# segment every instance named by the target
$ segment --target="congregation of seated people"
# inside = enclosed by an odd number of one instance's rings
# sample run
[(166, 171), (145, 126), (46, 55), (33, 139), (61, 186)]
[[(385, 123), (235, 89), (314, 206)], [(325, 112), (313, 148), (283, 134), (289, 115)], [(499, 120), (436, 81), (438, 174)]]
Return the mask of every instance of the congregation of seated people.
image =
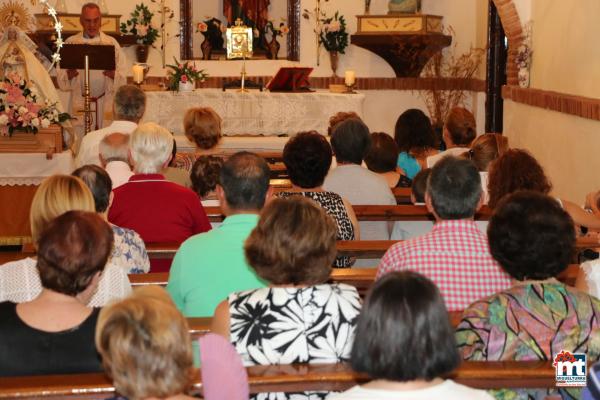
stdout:
[[(270, 164), (263, 157), (247, 150), (225, 155), (219, 147), (223, 135), (221, 117), (210, 107), (194, 107), (185, 112), (182, 129), (195, 150), (179, 153), (172, 132), (153, 122), (140, 123), (145, 109), (145, 93), (135, 86), (124, 85), (115, 92), (113, 124), (84, 136), (72, 175), (54, 175), (40, 183), (29, 211), (34, 253), (0, 267), (0, 377), (105, 372), (111, 379), (120, 399), (189, 399), (192, 382), (200, 375), (206, 399), (248, 399), (250, 395), (245, 367), (276, 364), (349, 362), (354, 370), (370, 379), (342, 393), (297, 390), (293, 393), (257, 393), (253, 399), (463, 399), (579, 397), (580, 389), (496, 389), (488, 393), (446, 379), (463, 361), (553, 360), (560, 351), (586, 352), (589, 365), (600, 360), (600, 269), (590, 260), (581, 267), (575, 288), (558, 279), (575, 257), (577, 237), (600, 228), (600, 194), (593, 192), (586, 198), (591, 213), (572, 202), (550, 196), (552, 185), (541, 166), (527, 150), (511, 148), (503, 135), (488, 133), (476, 137), (475, 117), (465, 108), (452, 109), (438, 138), (426, 114), (414, 108), (400, 114), (393, 133), (372, 132), (356, 113), (341, 112), (331, 117), (329, 132), (303, 131), (287, 140), (281, 156), (290, 180), (287, 187), (277, 190), (270, 184)], [(410, 188), (412, 205), (426, 208), (432, 220), (359, 220), (354, 206), (396, 206), (395, 189)], [(338, 255), (337, 241), (391, 240), (396, 241), (380, 259)], [(354, 286), (331, 279), (333, 269), (376, 268), (376, 279), (364, 300)], [(168, 273), (166, 288), (148, 285), (133, 290), (127, 274)], [(188, 318), (210, 317), (210, 333), (192, 341)], [(167, 244), (178, 247), (173, 258), (149, 258), (150, 246)], [(212, 225), (205, 208), (217, 206), (224, 219)], [(492, 210), (489, 221), (475, 221), (483, 206)], [(461, 314), (458, 326), (451, 325), (449, 312)]]

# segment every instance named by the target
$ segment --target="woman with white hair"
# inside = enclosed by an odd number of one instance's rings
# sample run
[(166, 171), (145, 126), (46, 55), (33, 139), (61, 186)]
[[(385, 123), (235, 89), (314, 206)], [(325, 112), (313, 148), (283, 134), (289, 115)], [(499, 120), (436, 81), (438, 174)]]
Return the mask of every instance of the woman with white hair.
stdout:
[[(155, 123), (150, 122), (142, 124), (131, 134), (130, 143), (131, 158), (133, 163), (134, 175), (124, 184), (114, 190), (114, 201), (109, 213), (109, 221), (114, 224), (138, 232), (146, 244), (158, 242), (180, 244), (192, 235), (210, 230), (210, 224), (204, 210), (195, 193), (191, 190), (166, 180), (161, 171), (170, 162), (174, 139), (169, 131)], [(170, 269), (170, 260), (151, 260), (151, 272), (164, 272)]]

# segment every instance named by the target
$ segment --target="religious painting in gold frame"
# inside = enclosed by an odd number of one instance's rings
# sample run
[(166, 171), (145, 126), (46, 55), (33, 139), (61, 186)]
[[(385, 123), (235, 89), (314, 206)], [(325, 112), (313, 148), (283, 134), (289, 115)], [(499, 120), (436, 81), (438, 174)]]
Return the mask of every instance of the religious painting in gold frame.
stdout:
[(227, 29), (226, 33), (227, 59), (247, 58), (251, 58), (253, 53), (253, 33), (252, 28), (241, 25), (237, 24)]

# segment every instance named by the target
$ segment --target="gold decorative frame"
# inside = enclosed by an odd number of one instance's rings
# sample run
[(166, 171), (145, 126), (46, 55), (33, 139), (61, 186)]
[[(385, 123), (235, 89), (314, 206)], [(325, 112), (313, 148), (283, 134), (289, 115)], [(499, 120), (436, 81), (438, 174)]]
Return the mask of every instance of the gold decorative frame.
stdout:
[(227, 59), (235, 59), (242, 58), (244, 59), (251, 58), (253, 54), (253, 32), (252, 28), (240, 25), (236, 25), (227, 29), (226, 33), (227, 43)]

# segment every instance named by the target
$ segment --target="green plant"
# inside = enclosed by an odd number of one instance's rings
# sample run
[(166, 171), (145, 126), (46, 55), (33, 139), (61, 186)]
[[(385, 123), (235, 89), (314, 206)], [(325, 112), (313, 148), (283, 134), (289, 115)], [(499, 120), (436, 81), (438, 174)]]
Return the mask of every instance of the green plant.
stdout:
[(154, 14), (149, 9), (144, 3), (136, 4), (134, 11), (130, 14), (131, 18), (120, 25), (120, 31), (124, 34), (131, 34), (136, 36), (138, 44), (153, 45), (154, 43), (160, 35), (158, 30), (152, 26), (152, 18)]
[(173, 91), (178, 90), (180, 81), (181, 82), (185, 83), (189, 81), (197, 81), (201, 82), (205, 81), (208, 75), (203, 69), (197, 69), (194, 63), (188, 61), (184, 63), (179, 61), (174, 57), (175, 64), (167, 64), (166, 67), (170, 70), (167, 72), (168, 76), (168, 88)]

